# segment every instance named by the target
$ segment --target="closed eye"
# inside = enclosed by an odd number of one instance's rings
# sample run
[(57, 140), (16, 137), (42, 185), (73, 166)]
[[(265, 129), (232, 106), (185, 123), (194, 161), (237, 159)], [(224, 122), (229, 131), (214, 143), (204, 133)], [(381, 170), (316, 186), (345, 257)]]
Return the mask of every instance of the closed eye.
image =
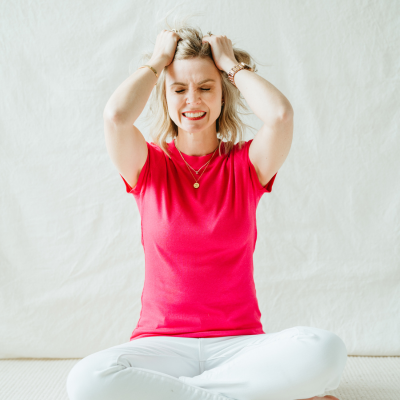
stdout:
[[(177, 93), (181, 93), (185, 90), (180, 90), (182, 91), (174, 91)], [(211, 89), (203, 89), (203, 88), (201, 90), (208, 91)]]

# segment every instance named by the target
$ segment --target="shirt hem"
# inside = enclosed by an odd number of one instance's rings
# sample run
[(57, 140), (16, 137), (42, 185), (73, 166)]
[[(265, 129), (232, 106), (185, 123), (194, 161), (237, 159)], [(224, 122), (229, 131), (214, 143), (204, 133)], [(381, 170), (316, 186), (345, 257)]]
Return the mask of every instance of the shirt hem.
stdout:
[(135, 334), (135, 332), (130, 336), (130, 341), (146, 337), (159, 336), (179, 337), (196, 338), (210, 338), (226, 336), (233, 336), (252, 335), (265, 334), (262, 328), (258, 329), (235, 330), (227, 331), (218, 331), (210, 332), (212, 331), (204, 332), (187, 333), (181, 334), (161, 333), (139, 333)]

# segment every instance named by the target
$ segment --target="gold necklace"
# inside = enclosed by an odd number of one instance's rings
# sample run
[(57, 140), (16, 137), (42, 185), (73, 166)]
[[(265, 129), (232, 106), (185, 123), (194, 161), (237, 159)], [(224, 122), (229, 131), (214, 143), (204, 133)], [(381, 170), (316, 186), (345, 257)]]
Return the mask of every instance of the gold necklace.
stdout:
[(219, 146), (215, 149), (212, 156), (209, 161), (205, 164), (197, 171), (192, 168), (186, 161), (180, 151), (177, 147), (175, 142), (176, 138), (174, 138), (175, 147), (176, 147), (182, 158), (188, 168), (189, 171), (193, 177), (196, 182), (192, 185), (197, 189), (200, 186), (198, 182), (190, 170), (190, 168), (193, 169), (198, 175), (198, 171), (205, 166), (205, 168), (202, 174), (200, 175), (199, 180), (205, 171), (208, 165), (211, 161), (215, 153)]
[[(197, 174), (198, 174), (201, 169), (209, 163), (209, 161), (201, 167), (196, 171), (192, 166), (188, 165), (186, 161), (184, 160), (189, 167)], [(176, 147), (178, 151), (179, 151), (179, 150), (176, 145), (176, 138), (174, 138), (175, 147)]]

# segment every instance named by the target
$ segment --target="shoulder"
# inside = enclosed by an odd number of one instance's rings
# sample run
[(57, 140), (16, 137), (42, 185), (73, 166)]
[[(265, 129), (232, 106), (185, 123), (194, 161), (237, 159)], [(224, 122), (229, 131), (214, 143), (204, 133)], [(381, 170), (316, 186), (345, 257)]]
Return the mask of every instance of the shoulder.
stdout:
[(148, 144), (149, 151), (153, 154), (155, 158), (166, 158), (170, 159), (171, 157), (171, 143), (169, 142), (166, 143), (166, 147), (169, 153), (169, 155), (168, 156), (164, 150), (163, 150), (159, 144), (152, 142), (147, 142)]
[[(226, 155), (229, 156), (237, 156), (244, 153), (250, 144), (252, 140), (252, 139), (248, 141), (243, 140), (232, 144), (230, 150)], [(225, 148), (227, 147), (226, 142), (222, 142), (223, 144), (222, 153), (225, 153)]]
[(249, 139), (251, 140), (245, 141), (245, 140), (237, 142), (232, 148), (232, 150), (236, 156), (236, 157), (240, 157), (242, 156), (246, 157), (248, 153), (248, 149), (253, 139)]

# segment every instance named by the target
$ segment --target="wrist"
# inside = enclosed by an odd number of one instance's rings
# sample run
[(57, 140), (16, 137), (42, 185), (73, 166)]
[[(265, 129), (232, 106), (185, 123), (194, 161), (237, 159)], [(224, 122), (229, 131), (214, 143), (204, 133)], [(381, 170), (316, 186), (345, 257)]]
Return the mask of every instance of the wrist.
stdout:
[(157, 72), (158, 75), (161, 75), (160, 74), (165, 67), (167, 66), (167, 62), (165, 59), (161, 58), (153, 58), (155, 59), (150, 59), (147, 63), (147, 65), (149, 65), (153, 67)]
[(236, 65), (239, 63), (237, 60), (230, 60), (226, 62), (223, 67), (223, 70), (227, 73)]

